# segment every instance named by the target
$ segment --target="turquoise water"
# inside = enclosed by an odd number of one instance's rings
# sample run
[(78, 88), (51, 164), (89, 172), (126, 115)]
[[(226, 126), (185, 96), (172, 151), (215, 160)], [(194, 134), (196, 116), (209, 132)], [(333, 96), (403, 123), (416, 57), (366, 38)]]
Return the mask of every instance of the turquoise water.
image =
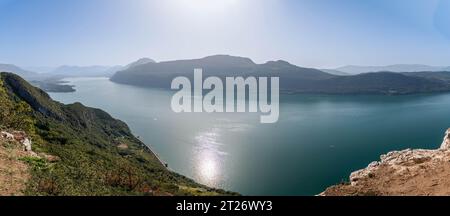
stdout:
[(207, 185), (239, 192), (245, 195), (313, 195), (319, 193), (329, 186), (347, 179), (351, 171), (365, 167), (371, 162), (378, 159), (379, 155), (389, 151), (410, 148), (437, 148), (441, 143), (444, 131), (450, 126), (450, 94), (403, 96), (331, 96), (309, 95), (281, 95), (280, 118), (277, 124), (259, 124), (259, 114), (238, 113), (216, 114), (175, 114), (170, 108), (170, 102), (173, 92), (162, 90), (141, 88), (113, 83), (105, 78), (77, 78), (68, 80), (77, 87), (75, 93), (51, 93), (52, 98), (65, 103), (81, 102), (86, 105), (103, 109), (113, 116), (126, 122), (136, 134), (176, 171)]

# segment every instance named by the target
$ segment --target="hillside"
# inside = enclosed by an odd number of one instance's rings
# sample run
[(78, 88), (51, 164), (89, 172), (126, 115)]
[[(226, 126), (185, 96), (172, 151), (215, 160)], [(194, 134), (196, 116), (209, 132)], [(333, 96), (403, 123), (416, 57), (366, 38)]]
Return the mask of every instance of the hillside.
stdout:
[[(439, 79), (405, 75), (405, 74), (386, 72), (379, 72), (377, 73), (369, 73), (350, 76), (337, 76), (326, 80), (306, 81), (297, 82), (298, 86), (292, 91), (300, 93), (314, 93), (339, 94), (400, 94), (427, 93), (449, 91), (450, 87), (449, 83)], [(287, 81), (292, 82), (292, 80)]]
[(403, 73), (404, 75), (418, 77), (430, 79), (435, 79), (443, 81), (447, 83), (450, 83), (450, 72), (446, 71), (438, 71), (434, 72), (413, 72)]
[[(170, 171), (158, 160), (154, 153), (133, 135), (127, 125), (121, 121), (113, 118), (107, 113), (101, 110), (87, 107), (79, 103), (64, 105), (51, 99), (46, 93), (39, 89), (34, 87), (18, 76), (10, 73), (0, 73), (0, 130), (5, 131), (21, 131), (32, 140), (33, 157), (26, 156), (12, 159), (26, 162), (29, 168), (29, 178), (22, 193), (28, 195), (193, 195), (208, 195), (229, 194), (224, 191), (212, 189), (198, 184), (185, 177)], [(7, 142), (1, 141), (2, 148), (7, 148)], [(58, 158), (58, 160), (49, 160), (45, 155)]]
[(381, 161), (372, 162), (367, 168), (354, 172), (350, 176), (350, 182), (333, 186), (325, 190), (321, 195), (326, 196), (355, 196), (374, 195), (378, 196), (395, 195), (408, 195), (406, 196), (418, 195), (422, 196), (429, 195), (450, 195), (450, 168), (449, 164), (450, 158), (450, 128), (446, 133), (440, 149), (434, 150), (413, 150), (409, 149), (401, 151), (390, 152), (380, 157)]
[(270, 61), (264, 64), (255, 64), (251, 59), (247, 58), (222, 55), (211, 56), (200, 59), (184, 60), (144, 64), (118, 72), (110, 78), (114, 82), (138, 86), (169, 89), (172, 79), (178, 76), (185, 76), (192, 79), (194, 68), (203, 68), (203, 76), (215, 76), (223, 78), (226, 76), (241, 76), (245, 77), (252, 76), (276, 76), (280, 77), (280, 87), (282, 92), (287, 93), (313, 93), (336, 94), (406, 94), (450, 91), (450, 84), (447, 77), (443, 76), (434, 76), (426, 74), (416, 73), (398, 73), (386, 72), (368, 73), (350, 76), (342, 76), (330, 74), (316, 69), (298, 67), (285, 61)]

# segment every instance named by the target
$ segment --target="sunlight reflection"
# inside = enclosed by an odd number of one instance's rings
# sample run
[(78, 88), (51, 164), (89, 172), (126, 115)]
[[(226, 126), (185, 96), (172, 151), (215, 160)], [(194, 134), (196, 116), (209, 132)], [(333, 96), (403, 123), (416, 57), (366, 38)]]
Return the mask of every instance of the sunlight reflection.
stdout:
[(195, 163), (195, 169), (194, 171), (198, 180), (202, 183), (214, 187), (218, 187), (221, 180), (221, 166), (223, 162), (223, 157), (227, 153), (220, 151), (220, 147), (222, 144), (219, 140), (220, 134), (218, 128), (214, 128), (209, 131), (202, 132), (195, 138), (196, 142), (196, 146), (195, 151), (197, 151), (196, 155), (197, 155)]
[(204, 158), (201, 162), (199, 166), (199, 169), (200, 175), (205, 182), (208, 182), (213, 185), (217, 177), (217, 166), (215, 158)]

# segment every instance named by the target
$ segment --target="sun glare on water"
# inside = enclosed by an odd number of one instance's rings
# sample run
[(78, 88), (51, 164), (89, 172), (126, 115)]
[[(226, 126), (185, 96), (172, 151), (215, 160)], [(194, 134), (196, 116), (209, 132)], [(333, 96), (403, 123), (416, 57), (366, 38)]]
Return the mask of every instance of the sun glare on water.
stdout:
[(195, 149), (197, 157), (195, 159), (195, 173), (197, 180), (206, 185), (214, 187), (218, 187), (221, 180), (221, 166), (224, 158), (223, 157), (226, 153), (220, 151), (222, 143), (219, 141), (220, 133), (219, 129), (214, 128), (209, 131), (204, 131), (198, 134), (195, 139), (196, 141), (196, 145)]
[(208, 183), (212, 184), (216, 181), (218, 169), (215, 159), (208, 158), (204, 158), (204, 160), (200, 163), (199, 170), (197, 170), (201, 173), (199, 173), (203, 181)]

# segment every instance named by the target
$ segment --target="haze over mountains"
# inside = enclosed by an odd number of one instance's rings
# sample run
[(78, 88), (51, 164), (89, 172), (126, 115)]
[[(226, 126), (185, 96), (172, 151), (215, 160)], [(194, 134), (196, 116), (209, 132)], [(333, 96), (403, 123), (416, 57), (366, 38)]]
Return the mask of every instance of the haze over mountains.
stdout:
[(147, 58), (142, 58), (125, 66), (118, 65), (114, 66), (101, 66), (97, 65), (91, 66), (61, 66), (57, 68), (50, 72), (50, 74), (59, 76), (68, 77), (109, 77), (113, 75), (118, 71), (128, 69), (135, 66), (148, 63), (155, 63), (155, 61), (151, 59)]
[(123, 67), (120, 66), (61, 66), (50, 72), (50, 74), (55, 75), (67, 77), (89, 77), (106, 76), (110, 76)]
[(59, 80), (69, 77), (110, 77), (111, 81), (119, 83), (147, 87), (169, 89), (172, 79), (179, 76), (193, 77), (193, 69), (198, 68), (203, 68), (203, 76), (217, 76), (223, 78), (227, 76), (258, 76), (280, 76), (280, 90), (285, 93), (315, 93), (338, 94), (405, 94), (450, 91), (450, 71), (450, 67), (443, 67), (414, 64), (403, 64), (384, 66), (346, 66), (335, 69), (325, 69), (321, 70), (312, 68), (299, 67), (283, 60), (271, 61), (261, 64), (254, 63), (250, 58), (226, 55), (214, 55), (198, 59), (192, 59), (157, 62), (149, 58), (143, 58), (124, 66), (62, 66), (52, 69), (48, 68), (46, 73), (29, 71), (10, 64), (0, 64), (0, 71), (12, 72), (21, 76), (47, 91), (75, 91), (71, 86), (64, 86)]
[(110, 66), (95, 65), (89, 66), (63, 65), (58, 67), (38, 66), (26, 67), (22, 67), (12, 64), (0, 64), (0, 72), (11, 72), (21, 76), (29, 80), (31, 79), (35, 80), (52, 79), (60, 79), (70, 77), (108, 77), (112, 76), (116, 72), (122, 70), (128, 69), (135, 66), (142, 64), (150, 63), (155, 61), (149, 58), (142, 58), (125, 66), (120, 65)]
[(15, 65), (11, 64), (1, 64), (0, 62), (0, 72), (11, 72), (15, 73), (20, 76), (25, 77), (35, 76), (38, 75), (34, 72), (29, 71), (21, 68)]
[(72, 77), (110, 77), (117, 71), (127, 69), (142, 64), (149, 63), (154, 61), (148, 58), (143, 58), (124, 66), (71, 66), (49, 67), (28, 67), (24, 69), (18, 66), (11, 64), (0, 64), (0, 72), (9, 72), (14, 73), (22, 77), (34, 85), (48, 92), (72, 92), (76, 90), (72, 86), (65, 84), (61, 79)]

